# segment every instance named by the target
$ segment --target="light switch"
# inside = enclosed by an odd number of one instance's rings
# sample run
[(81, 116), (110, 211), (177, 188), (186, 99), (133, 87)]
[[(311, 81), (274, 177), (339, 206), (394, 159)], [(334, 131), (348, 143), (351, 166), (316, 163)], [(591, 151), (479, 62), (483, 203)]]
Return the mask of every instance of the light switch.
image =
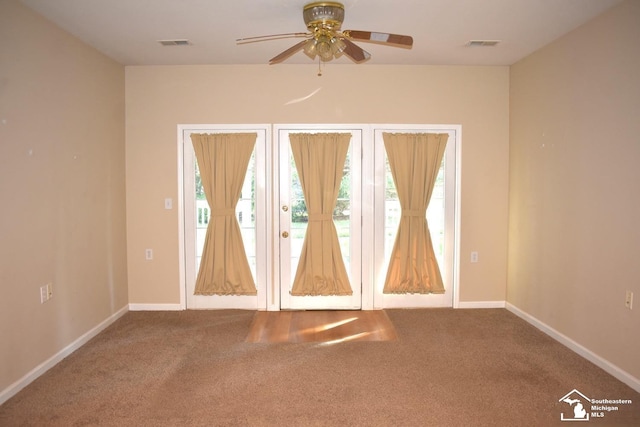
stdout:
[(164, 203), (164, 205), (165, 209), (169, 210), (172, 209), (172, 199), (170, 198), (165, 198)]

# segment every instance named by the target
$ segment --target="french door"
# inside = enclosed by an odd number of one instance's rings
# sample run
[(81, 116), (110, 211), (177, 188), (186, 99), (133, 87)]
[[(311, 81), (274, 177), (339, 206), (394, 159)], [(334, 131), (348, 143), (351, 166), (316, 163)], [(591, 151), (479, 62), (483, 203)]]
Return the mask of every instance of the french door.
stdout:
[[(460, 126), (359, 125), (180, 125), (179, 130), (182, 174), (184, 242), (183, 249), (183, 283), (181, 290), (185, 307), (190, 309), (231, 308), (270, 310), (307, 309), (372, 309), (402, 307), (449, 307), (453, 305), (456, 279), (457, 239), (457, 167), (460, 137)], [(211, 214), (199, 183), (199, 171), (190, 137), (192, 133), (216, 133), (255, 132), (257, 137), (254, 151), (250, 161), (236, 213), (249, 263), (257, 289), (256, 296), (208, 295), (193, 295), (207, 226)], [(400, 214), (399, 204), (384, 147), (383, 132), (447, 133), (449, 137), (444, 157), (427, 212), (429, 230), (445, 287), (445, 294), (384, 294), (383, 288)], [(293, 291), (309, 222), (309, 213), (300, 173), (291, 145), (292, 134), (349, 134), (349, 144), (344, 161), (332, 169), (340, 178), (339, 189), (331, 218), (324, 219), (333, 223), (351, 295), (301, 295)]]
[[(184, 281), (186, 309), (220, 309), (225, 308), (256, 309), (265, 307), (267, 278), (268, 274), (267, 247), (267, 226), (270, 216), (267, 208), (268, 162), (267, 148), (270, 135), (268, 126), (222, 126), (207, 125), (203, 126), (184, 126), (179, 129), (181, 142), (183, 178), (184, 221)], [(244, 247), (257, 291), (257, 295), (195, 295), (194, 291), (211, 211), (203, 192), (198, 166), (191, 140), (191, 134), (234, 133), (249, 133), (256, 132), (256, 143), (247, 170), (239, 200), (236, 207), (236, 218), (240, 227)]]
[[(374, 178), (375, 186), (373, 227), (375, 240), (373, 258), (374, 271), (373, 278), (375, 308), (445, 307), (453, 306), (454, 286), (456, 279), (455, 270), (456, 248), (456, 214), (457, 148), (459, 144), (459, 129), (451, 126), (421, 126), (395, 125), (382, 128), (377, 128), (373, 130)], [(446, 148), (426, 214), (434, 250), (446, 291), (441, 294), (385, 294), (383, 290), (391, 253), (396, 236), (400, 219), (400, 205), (384, 146), (383, 132), (410, 133), (447, 133), (448, 137)]]
[[(279, 247), (279, 265), (280, 303), (281, 309), (358, 309), (362, 308), (361, 253), (361, 157), (363, 133), (362, 129), (335, 126), (314, 128), (294, 126), (276, 127), (278, 146), (278, 195), (278, 217), (277, 236), (273, 236)], [(348, 135), (349, 146), (343, 164), (341, 158), (334, 167), (325, 167), (317, 165), (321, 160), (319, 150), (307, 150), (311, 163), (316, 163), (316, 173), (332, 175), (337, 171), (341, 178), (331, 218), (326, 220), (333, 222), (339, 245), (338, 264), (343, 261), (349, 281), (343, 285), (351, 289), (351, 295), (336, 295), (330, 290), (316, 294), (297, 295), (294, 286), (298, 271), (303, 268), (300, 262), (304, 244), (312, 245), (308, 231), (313, 217), (309, 215), (308, 191), (303, 188), (301, 176), (303, 165), (296, 163), (292, 150), (291, 134), (308, 134), (313, 135), (318, 133), (328, 134), (335, 133)], [(330, 282), (336, 277), (324, 277), (315, 279), (322, 282)], [(323, 259), (322, 265), (333, 260)], [(317, 257), (320, 248), (312, 254)], [(323, 144), (323, 142), (313, 142), (310, 144)], [(322, 247), (315, 242), (316, 249)], [(324, 247), (325, 257), (328, 248)]]

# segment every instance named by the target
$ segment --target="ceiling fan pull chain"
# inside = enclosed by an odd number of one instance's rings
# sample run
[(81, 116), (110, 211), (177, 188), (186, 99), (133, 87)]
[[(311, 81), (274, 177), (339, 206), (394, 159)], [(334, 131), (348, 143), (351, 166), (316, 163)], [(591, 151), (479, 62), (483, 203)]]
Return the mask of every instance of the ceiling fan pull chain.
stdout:
[(318, 74), (316, 75), (321, 76), (322, 76), (322, 68), (321, 70), (322, 63), (320, 57), (318, 57)]

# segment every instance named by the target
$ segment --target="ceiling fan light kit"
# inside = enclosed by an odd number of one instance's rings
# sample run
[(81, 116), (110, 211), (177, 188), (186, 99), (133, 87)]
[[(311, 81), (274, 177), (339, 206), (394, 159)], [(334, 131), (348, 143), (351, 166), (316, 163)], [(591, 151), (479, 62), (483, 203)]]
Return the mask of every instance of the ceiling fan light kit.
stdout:
[(250, 43), (285, 38), (305, 37), (305, 39), (271, 59), (268, 63), (273, 64), (280, 63), (294, 54), (302, 50), (304, 54), (313, 60), (317, 57), (319, 62), (327, 62), (345, 55), (357, 64), (370, 60), (371, 54), (351, 41), (354, 40), (410, 49), (413, 43), (412, 36), (376, 32), (351, 30), (341, 31), (342, 24), (344, 19), (344, 6), (337, 2), (313, 2), (303, 6), (303, 19), (307, 27), (308, 33), (292, 33), (244, 38), (235, 40), (239, 44)]

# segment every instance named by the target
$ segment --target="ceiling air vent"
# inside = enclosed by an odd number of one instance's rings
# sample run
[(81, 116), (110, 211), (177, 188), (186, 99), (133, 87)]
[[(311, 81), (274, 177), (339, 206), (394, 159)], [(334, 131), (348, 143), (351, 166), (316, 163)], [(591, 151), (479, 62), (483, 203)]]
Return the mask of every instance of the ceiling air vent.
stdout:
[(186, 46), (191, 45), (190, 41), (185, 39), (181, 39), (179, 40), (158, 40), (158, 44), (159, 43), (163, 46)]
[(501, 41), (499, 40), (470, 40), (467, 44), (467, 46), (472, 47), (490, 47), (495, 46)]

